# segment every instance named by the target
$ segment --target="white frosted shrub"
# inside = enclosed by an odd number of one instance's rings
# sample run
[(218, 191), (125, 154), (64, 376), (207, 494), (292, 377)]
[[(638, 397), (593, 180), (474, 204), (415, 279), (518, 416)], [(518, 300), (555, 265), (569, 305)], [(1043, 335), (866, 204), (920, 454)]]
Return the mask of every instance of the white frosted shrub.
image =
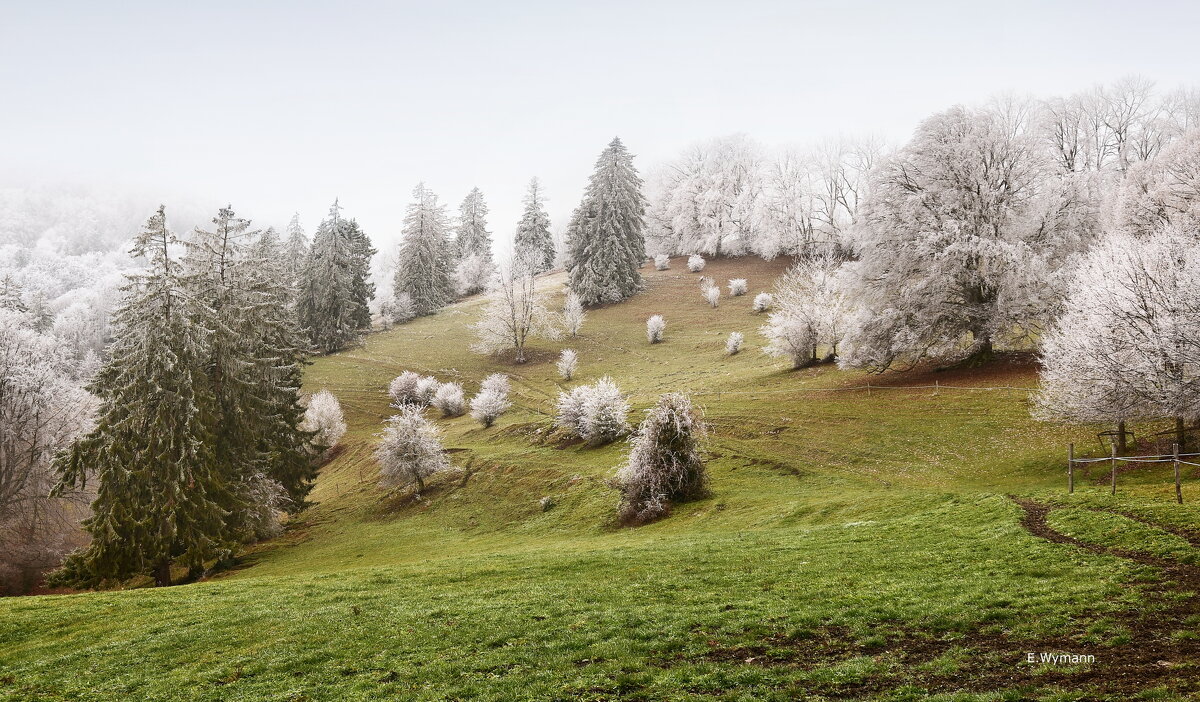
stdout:
[(261, 473), (257, 473), (241, 484), (242, 496), (245, 504), (242, 522), (245, 526), (244, 540), (250, 542), (259, 541), (277, 536), (283, 531), (283, 518), (287, 510), (293, 503), (286, 490), (281, 483)]
[(668, 270), (670, 266), (669, 263), (669, 256), (666, 254), (659, 254), (654, 257), (655, 269), (661, 271)]
[(700, 454), (700, 442), (704, 435), (704, 427), (687, 396), (679, 393), (669, 393), (661, 396), (655, 407), (651, 409), (631, 440), (631, 450), (626, 461), (618, 471), (617, 479), (621, 493), (619, 515), (622, 522), (628, 524), (644, 523), (665, 516), (669, 511), (671, 503), (708, 496), (708, 480), (705, 466)]
[(736, 355), (740, 350), (744, 340), (743, 334), (739, 332), (731, 332), (726, 341), (726, 351), (728, 355)]
[(556, 364), (557, 369), (563, 380), (568, 381), (572, 379), (577, 368), (578, 357), (577, 352), (571, 349), (563, 349)]
[(755, 296), (752, 308), (754, 312), (761, 313), (769, 310), (773, 304), (773, 299), (771, 293), (763, 292)]
[(414, 403), (421, 405), (429, 405), (441, 384), (437, 379), (430, 376), (423, 376), (419, 378), (414, 390)]
[(502, 373), (495, 373), (486, 377), (482, 382), (480, 388), (480, 393), (491, 392), (507, 396), (511, 389), (509, 377)]
[(646, 326), (646, 333), (648, 341), (653, 344), (663, 341), (666, 323), (664, 318), (660, 315), (654, 315), (647, 319)]
[(389, 385), (388, 391), (394, 405), (412, 404), (417, 402), (417, 385), (421, 379), (420, 375), (412, 371), (404, 371), (400, 375), (393, 379)]
[(300, 428), (304, 431), (316, 433), (311, 440), (312, 446), (326, 455), (340, 440), (346, 431), (347, 427), (340, 404), (334, 395), (327, 390), (322, 390), (310, 396)]
[(730, 296), (741, 296), (746, 294), (748, 290), (748, 284), (746, 279), (740, 278), (728, 280), (728, 287)]
[(585, 440), (589, 444), (595, 446), (611, 442), (629, 432), (627, 418), (629, 406), (617, 385), (607, 376), (593, 384), (580, 386), (568, 392), (560, 393), (558, 400), (555, 424), (559, 427), (571, 431)]
[(818, 342), (818, 334), (810, 321), (799, 315), (783, 310), (770, 314), (767, 323), (759, 330), (769, 341), (768, 345), (764, 348), (764, 352), (771, 356), (789, 358), (794, 369), (804, 368), (815, 363), (816, 346)]
[(687, 263), (688, 271), (695, 273), (702, 271), (705, 268), (706, 262), (702, 256), (695, 254), (689, 256)]
[(563, 306), (562, 315), (563, 326), (567, 334), (573, 337), (578, 335), (586, 318), (586, 313), (583, 307), (582, 301), (578, 294), (572, 291), (568, 291), (565, 297)]
[(448, 469), (450, 465), (442, 445), (438, 428), (423, 416), (419, 407), (406, 406), (388, 420), (374, 455), (380, 467), (380, 484), (386, 487), (398, 486), (402, 487), (416, 482), (418, 495), (425, 490), (425, 478)]
[(460, 296), (473, 295), (487, 290), (492, 283), (496, 272), (495, 266), (490, 259), (480, 254), (471, 254), (460, 261), (454, 269), (454, 284), (455, 292)]
[(456, 382), (440, 383), (430, 403), (441, 412), (444, 417), (456, 417), (461, 415), (465, 412), (466, 406), (464, 391), (462, 385)]
[(470, 416), (482, 424), (485, 428), (492, 426), (496, 419), (511, 407), (511, 403), (507, 398), (507, 389), (502, 390), (497, 388), (485, 388), (470, 400)]
[(407, 292), (402, 292), (395, 295), (390, 310), (391, 319), (395, 323), (404, 323), (410, 321), (416, 317), (416, 307), (411, 295)]
[(720, 289), (714, 285), (709, 286), (704, 288), (701, 291), (702, 296), (709, 305), (713, 308), (718, 308), (721, 295)]

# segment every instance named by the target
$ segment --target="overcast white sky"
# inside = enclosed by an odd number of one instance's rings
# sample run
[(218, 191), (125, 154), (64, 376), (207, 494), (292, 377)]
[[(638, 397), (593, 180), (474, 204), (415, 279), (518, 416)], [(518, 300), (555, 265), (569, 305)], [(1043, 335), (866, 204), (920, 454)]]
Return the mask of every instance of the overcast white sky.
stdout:
[(404, 206), (416, 181), (425, 180), (454, 209), (471, 186), (482, 188), (492, 209), (491, 229), (500, 243), (511, 237), (526, 181), (535, 174), (545, 181), (555, 222), (562, 222), (577, 202), (595, 157), (614, 134), (623, 137), (643, 171), (696, 140), (741, 131), (769, 144), (804, 143), (830, 136), (871, 132), (901, 142), (921, 118), (955, 103), (975, 103), (998, 91), (1057, 95), (1138, 72), (1166, 87), (1200, 82), (1200, 56), (1195, 40), (1200, 4), (1189, 2), (754, 2), (344, 2), (72, 2), (0, 0), (0, 186), (63, 182), (138, 189), (150, 202), (179, 200), (232, 204), (262, 224), (282, 224), (297, 209), (310, 233), (336, 195), (381, 247), (395, 243)]

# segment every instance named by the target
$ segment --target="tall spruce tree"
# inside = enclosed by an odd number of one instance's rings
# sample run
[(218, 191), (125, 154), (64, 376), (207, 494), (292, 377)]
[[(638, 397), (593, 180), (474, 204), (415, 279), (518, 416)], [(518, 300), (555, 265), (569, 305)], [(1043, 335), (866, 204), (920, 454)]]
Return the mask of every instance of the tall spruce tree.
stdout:
[(472, 189), (464, 199), (460, 207), (459, 223), (456, 230), (455, 251), (459, 259), (463, 259), (473, 256), (479, 256), (489, 262), (493, 259), (491, 234), (487, 231), (486, 219), (489, 211), (481, 191), (477, 187)]
[(301, 288), (304, 268), (310, 245), (309, 239), (299, 220), (299, 214), (295, 213), (290, 220), (286, 228), (282, 254), (283, 269), (287, 277), (288, 284), (297, 291)]
[(402, 230), (403, 240), (400, 246), (397, 268), (394, 279), (394, 289), (397, 295), (406, 293), (410, 296), (416, 316), (431, 314), (452, 301), (454, 297), (452, 274), (453, 258), (448, 239), (448, 225), (444, 206), (439, 204), (436, 195), (421, 183), (413, 191), (414, 202), (407, 207)]
[(567, 232), (569, 286), (587, 304), (613, 303), (629, 297), (641, 289), (641, 278), (638, 269), (645, 260), (644, 217), (646, 201), (641, 191), (642, 181), (633, 165), (633, 157), (618, 138), (614, 138), (598, 159), (581, 204), (573, 213)]
[(514, 251), (532, 266), (535, 274), (549, 270), (553, 267), (556, 253), (554, 241), (550, 230), (551, 220), (544, 207), (545, 199), (539, 180), (535, 177), (531, 179), (524, 201), (525, 209), (517, 228), (514, 243)]
[(57, 460), (61, 481), (57, 491), (83, 487), (91, 475), (99, 482), (92, 515), (83, 524), (93, 539), (87, 548), (68, 557), (58, 580), (85, 584), (150, 572), (158, 585), (170, 585), (173, 562), (195, 568), (233, 546), (237, 536), (226, 520), (239, 498), (226, 479), (218, 454), (214, 418), (219, 411), (205, 366), (209, 359), (206, 331), (190, 317), (189, 310), (199, 303), (186, 299), (180, 267), (170, 253), (177, 240), (168, 227), (162, 206), (136, 237), (131, 254), (150, 259), (146, 271), (131, 277), (113, 321), (115, 339), (107, 361), (89, 389), (102, 400), (96, 427)]
[(374, 253), (369, 242), (353, 220), (347, 221), (341, 217), (341, 206), (335, 201), (327, 218), (321, 222), (315, 234), (305, 263), (298, 303), (299, 324), (306, 330), (311, 348), (327, 353), (339, 350), (358, 338), (360, 331), (370, 325), (368, 304), (375, 287), (368, 282), (370, 256)]
[(18, 312), (25, 313), (28, 309), (22, 298), (23, 287), (9, 274), (5, 274), (0, 280), (0, 309), (6, 309)]

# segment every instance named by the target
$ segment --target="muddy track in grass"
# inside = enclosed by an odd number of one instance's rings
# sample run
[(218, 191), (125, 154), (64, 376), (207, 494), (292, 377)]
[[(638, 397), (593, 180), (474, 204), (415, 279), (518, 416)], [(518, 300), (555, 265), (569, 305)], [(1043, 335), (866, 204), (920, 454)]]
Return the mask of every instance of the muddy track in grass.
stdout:
[[(1069, 634), (1031, 640), (979, 629), (938, 635), (919, 630), (880, 630), (886, 641), (877, 645), (861, 644), (853, 632), (843, 627), (822, 627), (803, 637), (768, 636), (759, 644), (726, 647), (709, 639), (705, 660), (730, 664), (792, 668), (802, 672), (831, 667), (857, 657), (869, 657), (886, 666), (885, 671), (852, 681), (798, 683), (794, 691), (799, 695), (820, 695), (828, 699), (868, 699), (906, 685), (931, 693), (1023, 690), (1023, 699), (1038, 699), (1037, 690), (1066, 690), (1081, 695), (1074, 700), (1126, 700), (1147, 689), (1163, 687), (1178, 695), (1200, 695), (1200, 568), (1145, 554), (1086, 543), (1053, 529), (1045, 519), (1054, 506), (1012, 496), (1022, 510), (1021, 525), (1034, 536), (1068, 547), (1120, 558), (1158, 569), (1160, 578), (1140, 584), (1145, 605), (1102, 616), (1109, 628), (1127, 636), (1127, 642), (1110, 646), (1082, 642), (1086, 621)], [(1095, 656), (1091, 665), (1044, 664), (1038, 667), (1025, 662), (1027, 652)], [(669, 668), (685, 657), (678, 655), (658, 660), (657, 664)], [(939, 662), (951, 661), (952, 670), (939, 670)]]

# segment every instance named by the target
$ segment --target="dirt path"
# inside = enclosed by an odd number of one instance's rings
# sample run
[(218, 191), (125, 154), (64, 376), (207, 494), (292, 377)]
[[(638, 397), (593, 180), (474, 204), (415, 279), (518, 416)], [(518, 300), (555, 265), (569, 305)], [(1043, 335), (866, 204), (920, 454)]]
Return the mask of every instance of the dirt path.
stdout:
[[(1028, 499), (1011, 497), (1022, 510), (1021, 525), (1033, 535), (1056, 544), (1120, 558), (1159, 569), (1161, 578), (1143, 585), (1145, 604), (1106, 616), (1112, 627), (1127, 634), (1128, 642), (1113, 647), (1080, 642), (1083, 626), (1061, 636), (1030, 640), (977, 630), (963, 635), (936, 636), (922, 630), (887, 631), (888, 641), (880, 646), (861, 646), (852, 631), (830, 626), (798, 641), (781, 636), (768, 638), (762, 645), (730, 647), (713, 646), (706, 659), (745, 665), (782, 666), (808, 670), (831, 666), (859, 655), (898, 662), (894, 672), (852, 683), (804, 684), (803, 691), (830, 699), (868, 699), (906, 684), (932, 693), (975, 692), (1020, 689), (1037, 699), (1032, 690), (1054, 688), (1083, 694), (1078, 700), (1126, 700), (1147, 689), (1163, 686), (1177, 695), (1200, 695), (1200, 636), (1200, 626), (1200, 568), (1144, 554), (1084, 542), (1057, 531), (1047, 523), (1047, 516), (1054, 507)], [(1032, 665), (1025, 662), (1029, 652), (1096, 656), (1093, 664), (1072, 666)], [(923, 665), (960, 651), (958, 668), (950, 672), (922, 669)]]

